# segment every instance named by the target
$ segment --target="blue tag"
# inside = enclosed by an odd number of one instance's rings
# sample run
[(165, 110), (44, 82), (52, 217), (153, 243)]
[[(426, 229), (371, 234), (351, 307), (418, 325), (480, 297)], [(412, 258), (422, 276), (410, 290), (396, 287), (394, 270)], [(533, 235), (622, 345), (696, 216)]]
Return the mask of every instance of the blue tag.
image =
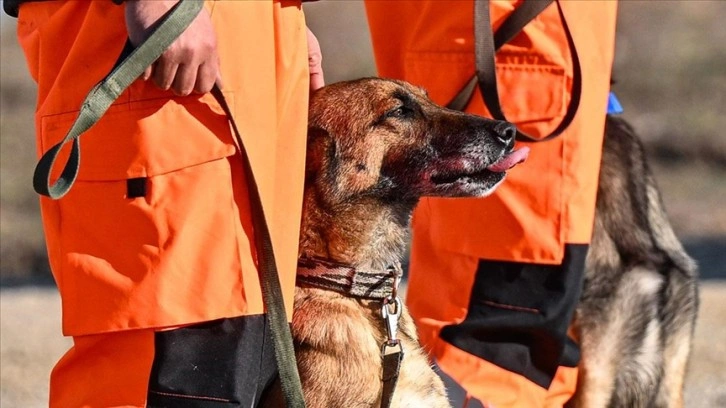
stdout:
[(608, 97), (607, 114), (618, 114), (623, 113), (623, 109), (619, 101), (613, 92), (610, 92)]

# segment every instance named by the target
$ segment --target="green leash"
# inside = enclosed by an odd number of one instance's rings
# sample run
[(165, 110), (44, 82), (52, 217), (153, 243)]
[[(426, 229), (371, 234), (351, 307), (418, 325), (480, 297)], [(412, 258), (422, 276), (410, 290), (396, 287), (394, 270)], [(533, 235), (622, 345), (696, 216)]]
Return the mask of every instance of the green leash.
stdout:
[[(62, 141), (52, 147), (42, 156), (35, 169), (33, 180), (33, 185), (36, 192), (57, 200), (67, 194), (77, 178), (80, 162), (80, 150), (79, 139), (82, 134), (93, 126), (105, 113), (111, 105), (129, 85), (135, 81), (170, 45), (188, 26), (202, 9), (203, 5), (201, 1), (182, 0), (177, 3), (161, 20), (148, 39), (138, 46), (99, 83), (91, 90), (82, 104), (79, 114), (68, 133)], [(70, 156), (58, 180), (51, 185), (50, 180), (51, 171), (61, 149), (69, 142), (72, 142)]]
[(286, 313), (271, 239), (256, 181), (239, 131), (228, 106), (220, 89), (215, 85), (211, 92), (227, 115), (240, 148), (239, 152), (243, 160), (245, 174), (247, 179), (255, 242), (258, 256), (258, 265), (263, 298), (267, 309), (267, 317), (270, 323), (275, 353), (280, 380), (287, 407), (294, 408), (304, 408), (305, 404), (300, 377), (297, 368), (292, 336)]
[[(94, 125), (105, 113), (111, 105), (171, 44), (189, 25), (203, 8), (203, 2), (198, 0), (180, 0), (160, 21), (149, 37), (136, 48), (99, 83), (91, 90), (82, 104), (78, 117), (63, 140), (49, 149), (41, 158), (36, 167), (33, 179), (33, 185), (36, 193), (58, 200), (70, 191), (78, 175), (80, 163), (80, 136)], [(288, 408), (304, 408), (305, 404), (295, 358), (291, 332), (285, 310), (280, 282), (270, 236), (257, 186), (240, 133), (229, 108), (220, 89), (216, 85), (211, 92), (227, 115), (239, 146), (249, 187), (249, 194), (263, 296), (270, 324), (282, 389)], [(51, 185), (51, 172), (60, 151), (68, 142), (72, 142), (70, 155), (57, 181)]]

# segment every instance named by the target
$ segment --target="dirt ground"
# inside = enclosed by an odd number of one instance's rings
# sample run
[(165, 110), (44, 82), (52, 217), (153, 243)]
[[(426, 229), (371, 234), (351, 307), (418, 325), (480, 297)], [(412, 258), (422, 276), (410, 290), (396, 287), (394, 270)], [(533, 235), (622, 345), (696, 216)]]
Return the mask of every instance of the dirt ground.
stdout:
[[(60, 300), (54, 288), (46, 287), (28, 287), (24, 288), (5, 288), (0, 291), (0, 395), (0, 408), (27, 408), (47, 406), (48, 378), (54, 364), (71, 344), (70, 340), (60, 336)], [(691, 363), (686, 385), (686, 408), (701, 408), (726, 407), (726, 318), (726, 281), (708, 281), (701, 285), (701, 308), (696, 333)]]

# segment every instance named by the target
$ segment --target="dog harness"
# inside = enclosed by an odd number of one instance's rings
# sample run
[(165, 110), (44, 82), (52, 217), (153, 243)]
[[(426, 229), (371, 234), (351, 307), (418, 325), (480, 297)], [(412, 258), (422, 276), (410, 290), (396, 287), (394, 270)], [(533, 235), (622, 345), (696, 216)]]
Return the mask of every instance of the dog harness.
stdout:
[(400, 264), (390, 266), (382, 272), (358, 270), (353, 266), (323, 258), (314, 257), (310, 258), (302, 258), (298, 260), (297, 281), (298, 286), (310, 286), (333, 291), (352, 297), (371, 300), (384, 300), (396, 292), (402, 273)]
[(382, 371), (382, 383), (381, 408), (387, 408), (391, 406), (392, 396), (396, 386), (404, 353), (402, 344), (397, 337), (398, 323), (403, 305), (398, 295), (398, 288), (402, 275), (401, 265), (397, 263), (388, 267), (382, 272), (359, 270), (353, 266), (323, 258), (313, 257), (298, 259), (297, 285), (303, 287), (311, 287), (329, 290), (354, 298), (381, 301), (381, 315), (385, 325), (387, 338), (381, 345)]

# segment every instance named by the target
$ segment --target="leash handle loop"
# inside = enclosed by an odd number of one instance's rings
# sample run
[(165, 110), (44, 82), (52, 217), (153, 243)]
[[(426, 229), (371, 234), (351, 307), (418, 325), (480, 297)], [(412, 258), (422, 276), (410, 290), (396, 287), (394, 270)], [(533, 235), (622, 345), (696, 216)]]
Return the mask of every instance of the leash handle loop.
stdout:
[(475, 70), (475, 74), (446, 107), (463, 111), (469, 103), (478, 84), (485, 105), (494, 119), (507, 121), (500, 104), (497, 83), (495, 61), (495, 54), (498, 49), (513, 38), (532, 20), (555, 1), (567, 40), (573, 64), (573, 73), (572, 96), (563, 120), (550, 134), (542, 138), (535, 138), (517, 129), (516, 140), (531, 142), (541, 142), (557, 137), (569, 127), (579, 107), (582, 90), (582, 77), (580, 61), (569, 27), (567, 23), (559, 0), (527, 0), (515, 9), (499, 28), (496, 33), (492, 33), (490, 17), (490, 5), (489, 0), (475, 0), (474, 5)]
[[(69, 192), (77, 178), (80, 167), (80, 136), (98, 122), (112, 104), (144, 71), (149, 66), (154, 62), (189, 25), (203, 8), (203, 0), (181, 0), (172, 7), (153, 30), (148, 38), (135, 49), (102, 80), (93, 87), (82, 104), (78, 116), (63, 140), (49, 149), (40, 159), (34, 171), (33, 186), (37, 193), (55, 199), (59, 199)], [(72, 143), (69, 159), (64, 166), (60, 176), (55, 182), (51, 184), (51, 173), (61, 149), (69, 142)]]

